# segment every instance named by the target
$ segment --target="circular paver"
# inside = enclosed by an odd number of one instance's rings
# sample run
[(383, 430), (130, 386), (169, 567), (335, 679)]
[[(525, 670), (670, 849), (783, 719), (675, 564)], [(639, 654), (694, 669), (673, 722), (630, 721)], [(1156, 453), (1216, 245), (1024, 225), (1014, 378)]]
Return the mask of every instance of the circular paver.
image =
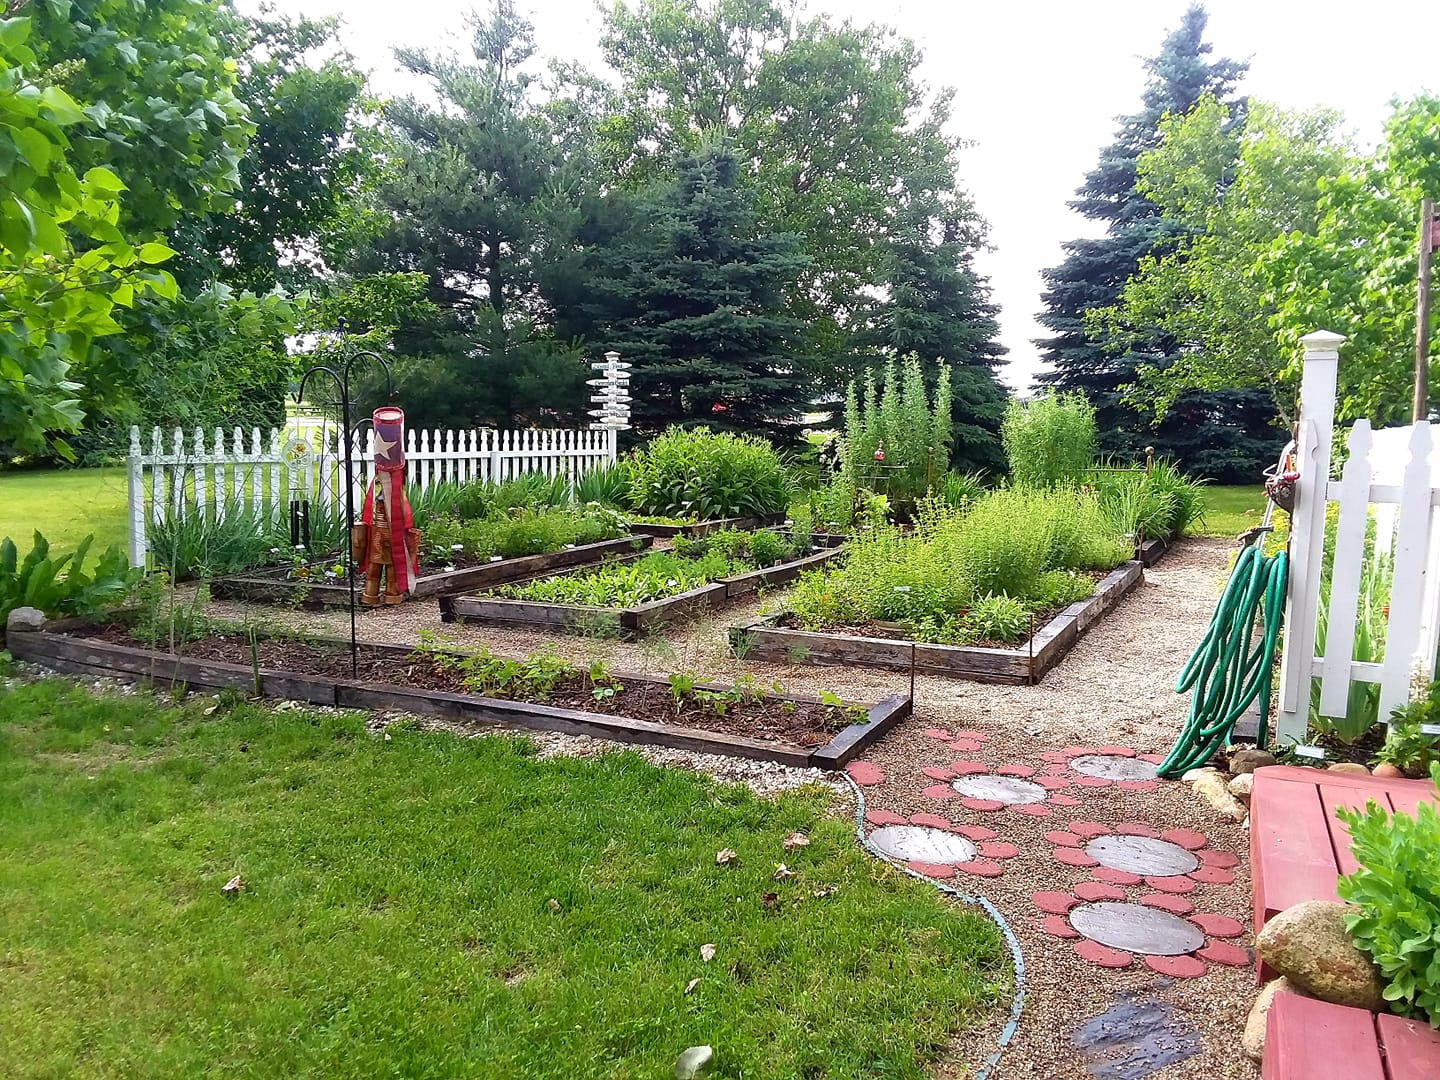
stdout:
[(1009, 805), (1031, 804), (1043, 801), (1047, 794), (1046, 789), (1029, 780), (1016, 777), (991, 775), (961, 776), (950, 784), (954, 790), (962, 795), (970, 798)]
[(1174, 956), (1188, 954), (1205, 945), (1205, 937), (1198, 927), (1189, 921), (1159, 909), (1140, 904), (1113, 902), (1099, 902), (1079, 905), (1068, 912), (1071, 926), (1086, 938), (1111, 948), (1145, 955)]
[(888, 856), (909, 862), (946, 865), (969, 861), (975, 858), (977, 851), (975, 844), (961, 836), (935, 828), (909, 825), (894, 825), (878, 829), (870, 835), (871, 843)]
[(1157, 766), (1153, 763), (1140, 760), (1134, 757), (1109, 754), (1091, 754), (1072, 758), (1069, 763), (1071, 770), (1084, 775), (1117, 781), (1152, 780), (1157, 777)]
[(1101, 865), (1117, 870), (1150, 876), (1167, 877), (1186, 874), (1199, 867), (1199, 860), (1192, 851), (1168, 841), (1141, 836), (1119, 835), (1099, 835), (1086, 843), (1084, 850)]

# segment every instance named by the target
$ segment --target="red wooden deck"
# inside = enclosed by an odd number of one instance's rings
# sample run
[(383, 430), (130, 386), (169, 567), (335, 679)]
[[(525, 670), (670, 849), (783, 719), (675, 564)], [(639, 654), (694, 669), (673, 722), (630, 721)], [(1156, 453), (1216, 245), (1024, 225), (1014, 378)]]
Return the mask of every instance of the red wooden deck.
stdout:
[(1261, 1076), (1265, 1080), (1435, 1080), (1440, 1074), (1440, 1033), (1422, 1022), (1335, 1005), (1288, 993), (1277, 995), (1269, 1013)]

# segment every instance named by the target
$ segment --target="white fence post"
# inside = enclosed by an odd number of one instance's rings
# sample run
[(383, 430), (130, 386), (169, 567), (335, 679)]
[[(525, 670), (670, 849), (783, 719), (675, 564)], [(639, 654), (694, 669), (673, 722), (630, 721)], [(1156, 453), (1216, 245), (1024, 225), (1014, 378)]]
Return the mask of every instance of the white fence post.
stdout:
[(144, 468), (139, 437), (139, 426), (132, 426), (130, 433), (130, 446), (126, 461), (128, 494), (129, 557), (132, 566), (141, 567), (145, 566), (148, 547), (145, 525), (146, 521), (143, 476)]
[(1307, 730), (1318, 613), (1339, 351), (1345, 337), (1326, 331), (1318, 331), (1302, 338), (1304, 351), (1296, 450), (1297, 470), (1295, 507), (1290, 519), (1290, 567), (1284, 623), (1285, 630), (1275, 737), (1277, 745), (1303, 741)]

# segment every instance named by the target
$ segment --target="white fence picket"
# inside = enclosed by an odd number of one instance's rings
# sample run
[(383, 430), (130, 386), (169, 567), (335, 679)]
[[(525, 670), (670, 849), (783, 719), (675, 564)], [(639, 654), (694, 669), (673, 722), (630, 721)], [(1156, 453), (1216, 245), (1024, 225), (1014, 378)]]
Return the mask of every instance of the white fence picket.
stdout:
[(1397, 521), (1393, 577), (1380, 696), (1380, 718), (1387, 720), (1392, 710), (1409, 699), (1410, 670), (1420, 635), (1422, 606), (1425, 595), (1426, 561), (1431, 520), (1431, 478), (1429, 462), (1431, 435), (1429, 422), (1415, 423), (1410, 443), (1411, 458), (1404, 475)]
[(1319, 712), (1329, 716), (1344, 715), (1349, 693), (1365, 536), (1368, 520), (1371, 432), (1368, 420), (1360, 420), (1352, 429), (1348, 443), (1349, 453), (1340, 486), (1340, 504), (1333, 559)]

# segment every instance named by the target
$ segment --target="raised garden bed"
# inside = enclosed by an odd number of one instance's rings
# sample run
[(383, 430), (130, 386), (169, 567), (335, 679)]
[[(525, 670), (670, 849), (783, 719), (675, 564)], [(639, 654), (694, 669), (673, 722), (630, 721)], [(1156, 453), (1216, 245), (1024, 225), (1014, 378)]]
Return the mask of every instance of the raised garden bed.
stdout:
[(640, 522), (631, 522), (631, 531), (660, 538), (673, 538), (680, 535), (696, 538), (727, 529), (748, 530), (784, 524), (786, 515), (782, 512), (765, 515), (701, 520), (680, 524), (667, 524)]
[[(757, 701), (735, 702), (717, 715), (695, 690), (723, 693), (734, 688), (696, 682), (684, 705), (678, 703), (669, 680), (630, 674), (607, 675), (619, 688), (598, 708), (574, 708), (571, 703), (594, 695), (587, 687), (557, 687), (551, 702), (511, 700), (464, 692), (461, 676), (438, 658), (465, 659), (463, 653), (376, 643), (362, 645), (357, 678), (351, 678), (348, 643), (330, 639), (259, 639), (252, 660), (251, 643), (243, 634), (215, 634), (190, 642), (180, 655), (132, 641), (124, 622), (97, 623), (76, 619), (48, 623), (33, 608), (12, 611), (7, 627), (7, 646), (16, 658), (71, 673), (105, 676), (190, 689), (241, 691), (268, 698), (352, 708), (396, 710), (475, 723), (561, 732), (827, 769), (840, 768), (912, 712), (910, 698), (894, 694), (871, 706), (835, 706), (805, 695), (768, 691)], [(846, 722), (856, 709), (864, 711), (864, 721)]]
[(627, 607), (606, 607), (533, 601), (474, 595), (447, 595), (439, 597), (442, 621), (475, 621), (493, 624), (591, 632), (617, 631), (630, 638), (713, 609), (761, 588), (786, 583), (838, 555), (844, 544), (844, 537), (825, 534), (811, 538), (822, 550), (766, 568), (724, 578), (670, 597)]
[(993, 683), (1035, 684), (1066, 655), (1082, 634), (1143, 580), (1143, 564), (1137, 560), (1121, 564), (1099, 582), (1093, 595), (1065, 607), (1035, 631), (1028, 640), (1014, 647), (959, 646), (832, 632), (807, 631), (779, 626), (782, 615), (767, 616), (729, 629), (732, 644), (748, 658), (786, 663), (837, 664), (908, 670), (912, 665), (919, 672)]
[[(642, 551), (655, 543), (652, 535), (631, 535), (542, 554), (504, 558), (448, 571), (420, 572), (410, 593), (411, 598), (425, 598), (452, 592), (486, 588), (532, 578), (554, 570), (596, 563), (610, 556), (631, 554)], [(292, 580), (289, 566), (268, 571), (217, 578), (211, 584), (211, 595), (217, 598), (284, 604), (310, 609), (349, 606), (349, 589), (345, 583)]]

